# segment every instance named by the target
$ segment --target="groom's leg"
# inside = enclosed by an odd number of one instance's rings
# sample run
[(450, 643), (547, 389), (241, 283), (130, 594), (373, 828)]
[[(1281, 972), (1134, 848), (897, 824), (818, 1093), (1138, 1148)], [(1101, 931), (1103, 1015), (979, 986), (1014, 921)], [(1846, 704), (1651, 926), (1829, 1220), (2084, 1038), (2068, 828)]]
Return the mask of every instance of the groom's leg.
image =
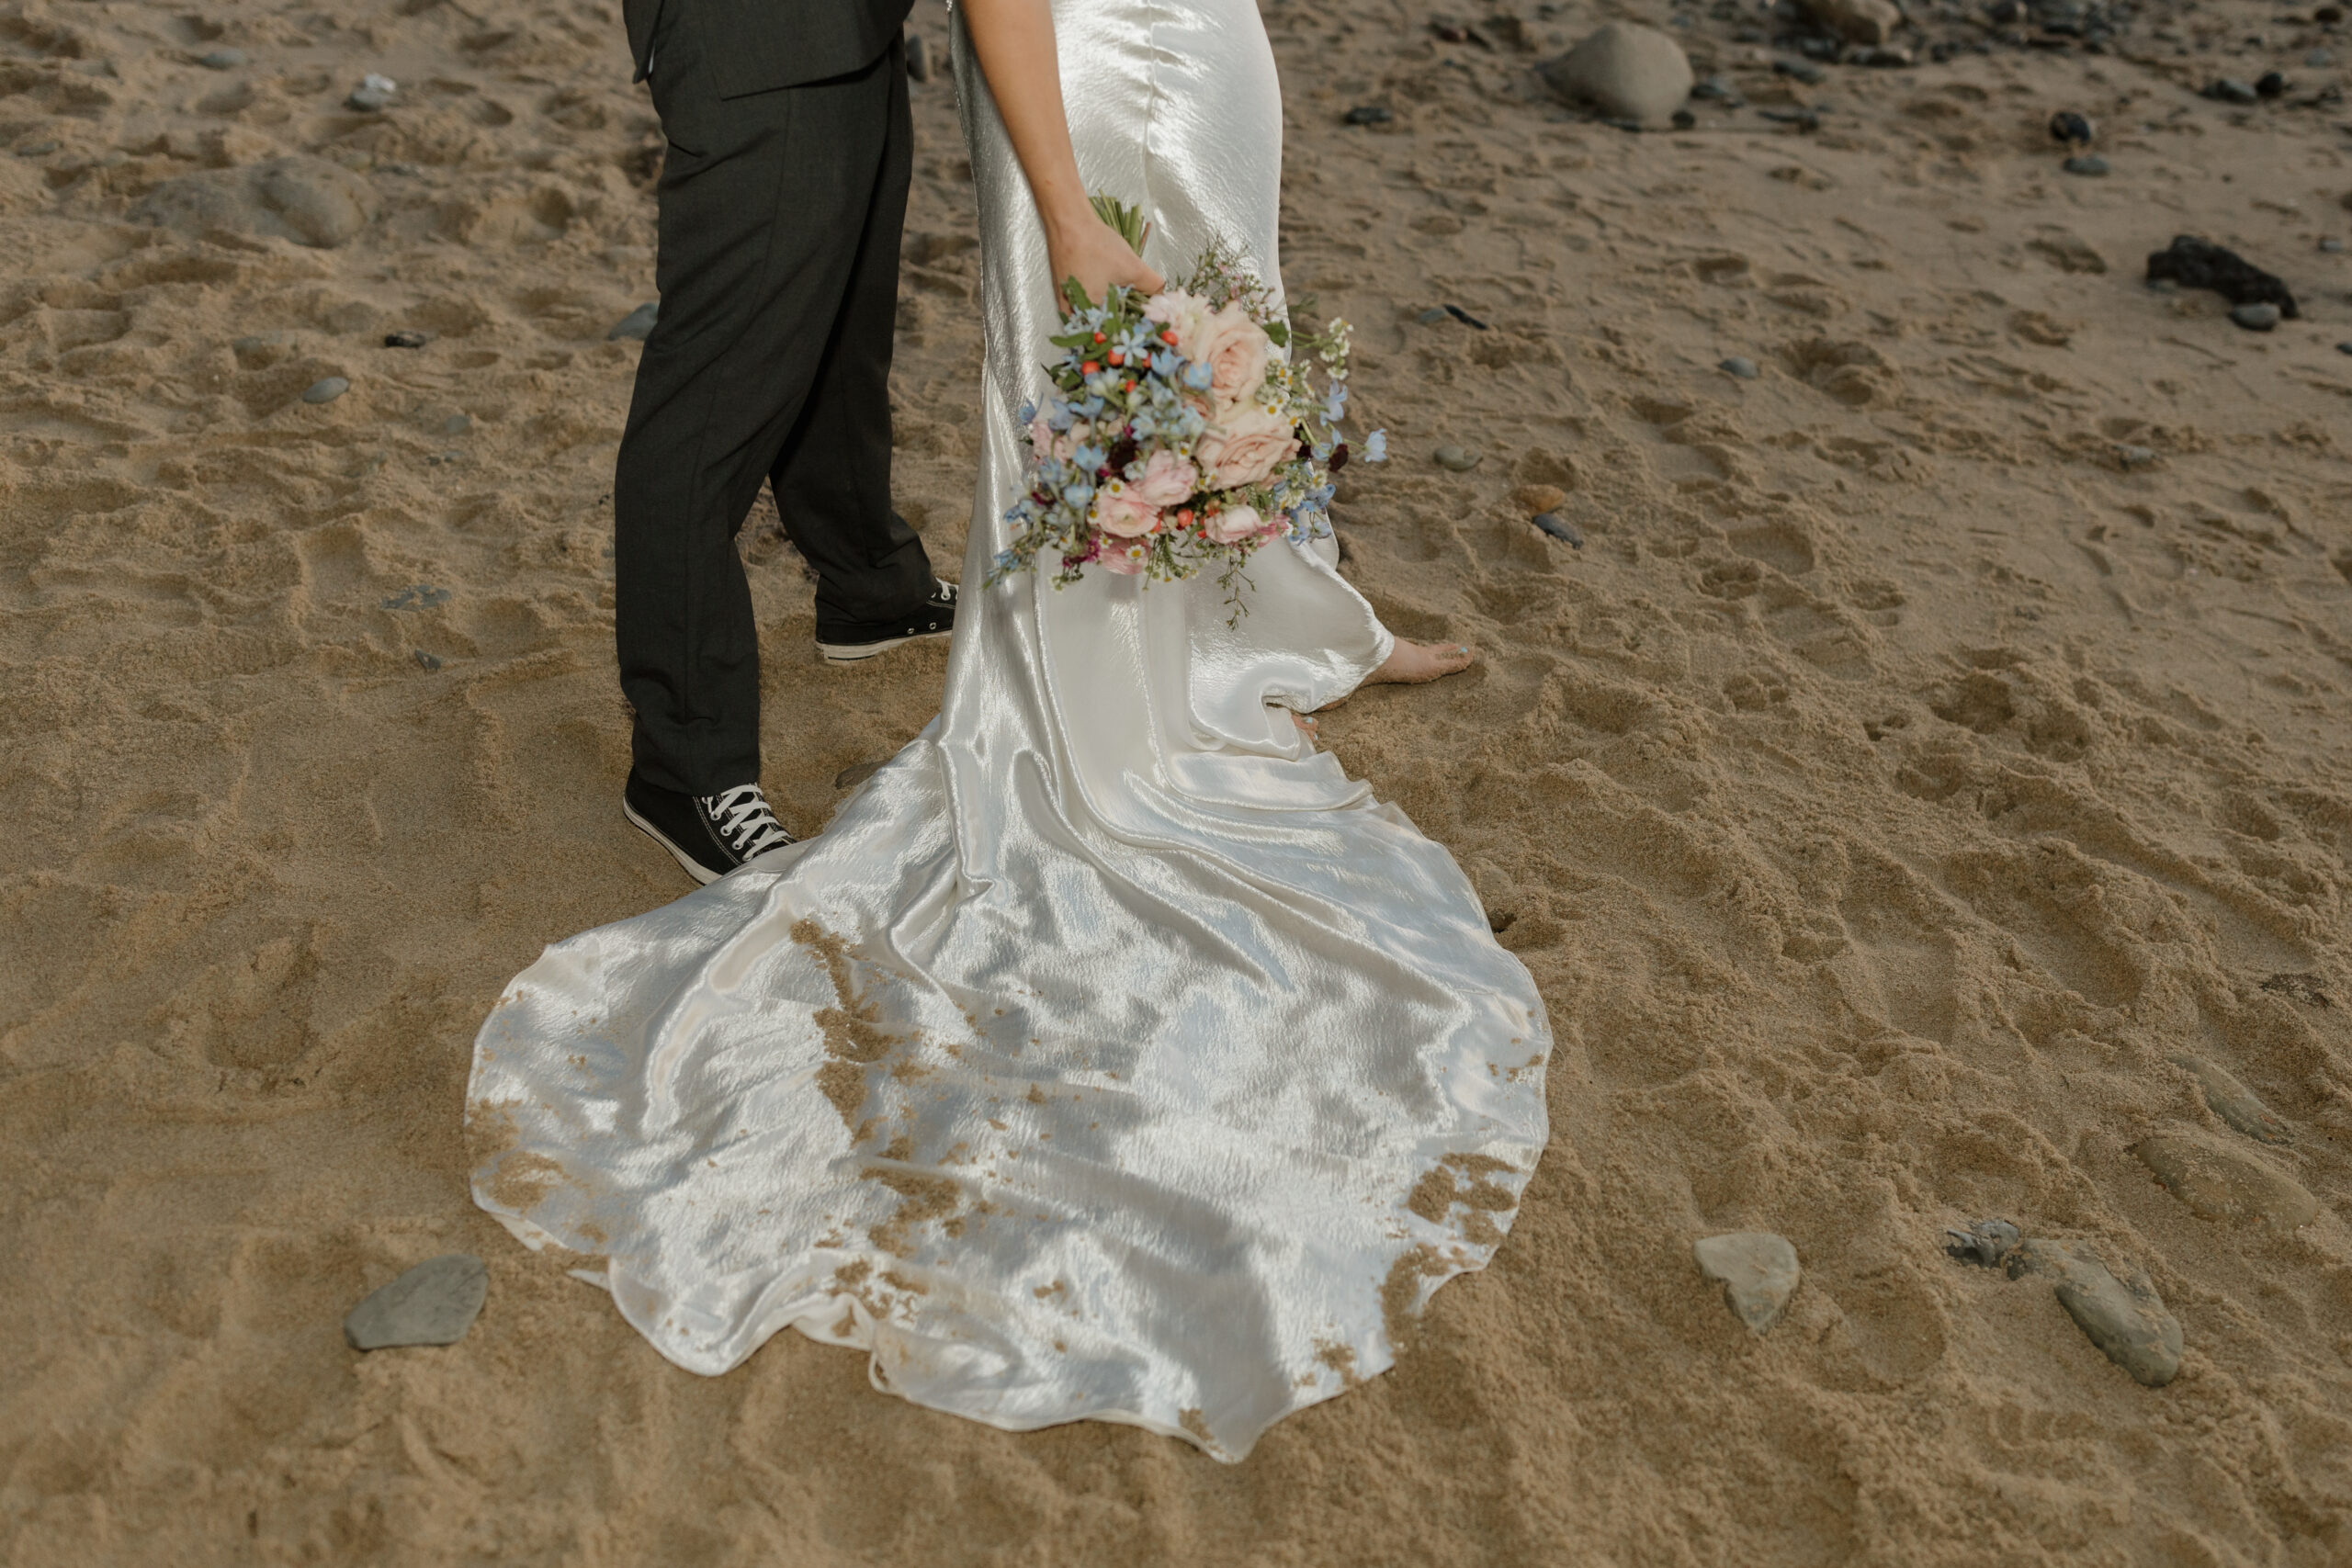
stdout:
[(887, 59), (853, 77), (733, 99), (716, 97), (690, 32), (675, 28), (656, 55), (657, 101), (672, 142), (659, 195), (661, 314), (642, 355), (616, 474), (616, 635), (623, 688), (636, 713), (634, 755), (640, 774), (659, 787), (706, 795), (759, 778), (758, 629), (734, 537), (806, 406), (858, 269), (861, 241), (898, 125), (894, 62)]
[(820, 630), (827, 622), (870, 622), (907, 614), (922, 604), (933, 589), (933, 569), (922, 542), (891, 505), (892, 434), (888, 379), (895, 335), (901, 237), (910, 179), (912, 133), (901, 46), (895, 43), (884, 63), (891, 77), (888, 135), (842, 306), (820, 363), (803, 414), (787, 439), (772, 477), (781, 519), (797, 547), (817, 572), (816, 607)]

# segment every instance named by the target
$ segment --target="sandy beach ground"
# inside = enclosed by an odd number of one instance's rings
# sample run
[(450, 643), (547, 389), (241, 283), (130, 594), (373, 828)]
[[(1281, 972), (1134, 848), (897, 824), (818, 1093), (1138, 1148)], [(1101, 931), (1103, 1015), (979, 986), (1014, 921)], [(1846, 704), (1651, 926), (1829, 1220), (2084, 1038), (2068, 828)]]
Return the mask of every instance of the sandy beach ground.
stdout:
[[(1910, 67), (1779, 75), (1760, 10), (1544, 6), (1457, 44), (1383, 0), (1269, 0), (1288, 97), (1287, 281), (1360, 328), (1359, 402), (1397, 454), (1343, 497), (1346, 569), (1397, 631), (1476, 642), (1478, 671), (1436, 688), (1368, 690), (1323, 722), (1336, 753), (1459, 856), (1552, 1008), (1554, 1137), (1497, 1265), (1439, 1293), (1396, 1370), (1279, 1427), (1238, 1467), (1129, 1428), (1001, 1435), (873, 1392), (860, 1357), (784, 1336), (719, 1381), (669, 1367), (590, 1291), (473, 1210), (460, 1110), (472, 1033), (504, 982), (550, 941), (678, 896), (679, 874), (616, 809), (628, 749), (610, 653), (609, 473), (638, 345), (605, 333), (651, 294), (656, 128), (609, 2), (8, 0), (0, 26), (0, 1562), (78, 1564), (2344, 1564), (2352, 1551), (2352, 356), (2351, 110), (2337, 97), (2352, 38), (2303, 6), (2143, 5), (2101, 53), (1920, 6), (1921, 37), (1992, 45)], [(919, 146), (897, 378), (901, 504), (950, 570), (960, 560), (978, 424), (969, 177), (944, 73), (916, 90)], [(814, 660), (809, 586), (764, 511), (744, 535), (765, 638), (769, 790), (802, 832), (935, 711), (944, 649), (840, 671)], [(2183, 1329), (2178, 1379), (2146, 1389), (2094, 1349), (2042, 1280), (1953, 1261), (1944, 1231), (1996, 1214), (2145, 1277)], [(1631, 135), (1549, 101), (1531, 68), (1612, 15), (1666, 27), (1740, 99), (1696, 101), (1690, 130)], [(353, 1354), (342, 1314), (411, 1263), (458, 1249), (488, 1260), (489, 1307), (456, 1348)], [(2211, 294), (2148, 288), (2143, 257), (2184, 231), (2230, 244), (2294, 286), (2303, 315), (2256, 333)], [(1691, 1261), (1694, 1237), (1753, 1228), (1788, 1236), (1805, 1273), (1780, 1326), (1751, 1337)], [(2217, 1114), (2185, 1056), (2233, 1074), (2279, 1124), (2264, 1143)], [(2060, 107), (2096, 118), (2107, 176), (2067, 175), (2044, 123)], [(2277, 68), (2285, 96), (2233, 106), (2196, 89)], [(2186, 1141), (2196, 1179), (2160, 1185), (2148, 1140)], [(399, 84), (379, 111), (345, 107), (367, 72)], [(939, 56), (947, 17), (926, 0), (912, 24)], [(1542, 505), (1581, 533), (1576, 548), (1530, 526)]]

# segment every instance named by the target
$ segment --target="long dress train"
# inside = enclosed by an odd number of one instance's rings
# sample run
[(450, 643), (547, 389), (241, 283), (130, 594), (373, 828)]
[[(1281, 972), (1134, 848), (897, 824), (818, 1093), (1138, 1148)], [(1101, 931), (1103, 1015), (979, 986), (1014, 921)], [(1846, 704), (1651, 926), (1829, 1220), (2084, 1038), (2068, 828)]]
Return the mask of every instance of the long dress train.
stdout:
[[(1213, 582), (1150, 585), (1098, 573), (1064, 591), (1030, 577), (978, 592), (1023, 471), (1016, 408), (1038, 393), (1054, 300), (1035, 207), (958, 20), (956, 63), (983, 234), (985, 446), (943, 713), (841, 807), (824, 833), (658, 910), (556, 943), (511, 985), (478, 1035), (468, 1118), (487, 1146), (475, 1196), (526, 1243), (588, 1254), (625, 1317), (682, 1368), (724, 1373), (782, 1327), (868, 1351), (874, 1383), (919, 1404), (1018, 1430), (1083, 1417), (1134, 1423), (1238, 1460), (1271, 1423), (1390, 1365), (1395, 1324), (1446, 1279), (1490, 1258), (1545, 1140), (1546, 1019), (1526, 970), (1500, 947), (1453, 858), (1301, 739), (1288, 716), (1349, 693), (1391, 649), (1389, 634), (1322, 555), (1280, 543), (1260, 553), (1248, 613), (1233, 626)], [(1174, 272), (1220, 234), (1275, 280), (1282, 116), (1272, 59), (1252, 0), (1056, 0), (1056, 19), (1073, 134), (1087, 185), (1140, 201), (1154, 222), (1150, 259)]]

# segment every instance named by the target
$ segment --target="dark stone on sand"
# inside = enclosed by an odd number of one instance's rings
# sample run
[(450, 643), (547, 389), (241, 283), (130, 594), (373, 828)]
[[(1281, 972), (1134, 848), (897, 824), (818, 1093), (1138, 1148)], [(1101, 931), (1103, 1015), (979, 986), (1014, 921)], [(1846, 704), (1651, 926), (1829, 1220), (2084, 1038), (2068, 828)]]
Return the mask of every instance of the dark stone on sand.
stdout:
[(1373, 126), (1391, 123), (1395, 117), (1389, 108), (1377, 105), (1360, 105), (1348, 109), (1343, 117), (1344, 123), (1353, 126)]
[(1695, 83), (1689, 96), (1694, 100), (1732, 102), (1737, 96), (1729, 79), (1720, 74), (1713, 74)]
[(1719, 362), (1718, 368), (1739, 379), (1752, 380), (1760, 378), (1760, 369), (1754, 361), (1744, 356), (1727, 356)]
[(402, 349), (417, 349), (425, 346), (432, 339), (432, 334), (422, 331), (403, 329), (395, 331), (385, 335), (383, 342), (385, 347)]
[(427, 672), (436, 671), (443, 667), (443, 661), (438, 658), (422, 649), (413, 650), (413, 657), (417, 664)]
[(2077, 147), (2086, 146), (2093, 139), (2095, 132), (2093, 123), (2088, 118), (2077, 112), (2062, 110), (2053, 114), (2050, 122), (2050, 129), (2052, 138), (2060, 142)]
[(443, 423), (441, 428), (443, 434), (452, 435), (470, 434), (474, 424), (469, 415), (460, 412), (449, 415)]
[(1775, 61), (1772, 66), (1774, 73), (1791, 77), (1806, 85), (1819, 85), (1826, 80), (1826, 73), (1818, 65), (1808, 62)]
[(301, 393), (301, 400), (307, 404), (320, 405), (334, 401), (350, 389), (350, 382), (343, 377), (326, 377), (313, 383)]
[(2230, 313), (2231, 320), (2241, 327), (2251, 331), (2268, 333), (2276, 328), (2281, 317), (2280, 310), (2274, 305), (2262, 303), (2234, 306)]
[(1546, 512), (1533, 515), (1532, 522), (1544, 535), (1566, 543), (1573, 548), (1582, 549), (1585, 541), (1580, 530), (1555, 513)]
[(2146, 277), (2152, 282), (2170, 280), (2184, 288), (2212, 290), (2234, 304), (2267, 304), (2277, 306), (2282, 318), (2298, 319), (2299, 312), (2291, 293), (2281, 279), (2262, 270), (2225, 248), (2193, 236), (2177, 236), (2167, 249), (2149, 254)]
[(2202, 96), (2213, 101), (2240, 105), (2251, 105), (2259, 101), (2256, 88), (2249, 85), (2231, 78), (2217, 78), (2202, 89)]
[(2264, 74), (2254, 83), (2254, 89), (2257, 96), (2263, 99), (2273, 99), (2282, 96), (2288, 89), (2289, 84), (2281, 73), (2274, 70)]
[(659, 301), (651, 301), (639, 306), (607, 333), (607, 341), (632, 339), (642, 341), (649, 336), (658, 319)]
[(918, 84), (929, 82), (932, 74), (932, 65), (928, 42), (922, 35), (911, 34), (907, 37), (905, 47), (906, 70), (910, 79)]
[[(451, 1254), (421, 1263), (364, 1299), (345, 1320), (345, 1337), (352, 1348), (364, 1351), (397, 1347), (449, 1345), (463, 1337), (478, 1317), (487, 1295), (486, 1268), (480, 1258), (468, 1254)], [(437, 668), (438, 662), (420, 651), (416, 658), (428, 668)]]
[(2075, 175), (2089, 177), (2101, 177), (2110, 174), (2110, 164), (2102, 157), (2096, 154), (2077, 154), (2066, 158), (2062, 164), (2064, 171)]
[(1471, 315), (1460, 307), (1449, 302), (1442, 307), (1449, 316), (1454, 320), (1479, 331), (1489, 330), (1487, 323)]
[(207, 68), (218, 71), (227, 71), (241, 68), (249, 63), (249, 56), (243, 51), (232, 48), (216, 49), (198, 58), (198, 63)]

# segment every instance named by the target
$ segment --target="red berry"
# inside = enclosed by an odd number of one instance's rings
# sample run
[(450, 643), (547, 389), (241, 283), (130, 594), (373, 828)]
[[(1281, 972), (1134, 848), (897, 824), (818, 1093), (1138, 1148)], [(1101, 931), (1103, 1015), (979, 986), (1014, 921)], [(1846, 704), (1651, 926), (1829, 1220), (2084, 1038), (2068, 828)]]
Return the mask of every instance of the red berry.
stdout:
[(1092, 335), (1092, 342), (1101, 343), (1107, 341), (1104, 333), (1098, 332)]
[(1099, 372), (1102, 367), (1098, 362), (1088, 361), (1082, 364), (1081, 369), (1084, 374), (1091, 376)]

